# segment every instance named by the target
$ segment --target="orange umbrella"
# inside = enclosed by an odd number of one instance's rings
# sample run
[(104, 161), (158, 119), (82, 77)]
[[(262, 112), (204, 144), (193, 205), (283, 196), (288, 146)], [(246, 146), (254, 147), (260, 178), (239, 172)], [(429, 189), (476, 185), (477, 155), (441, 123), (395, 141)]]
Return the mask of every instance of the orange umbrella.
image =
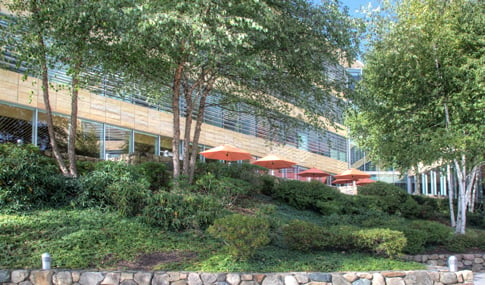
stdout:
[(337, 179), (342, 179), (355, 181), (359, 179), (365, 178), (369, 178), (372, 176), (371, 175), (357, 169), (353, 168), (352, 168), (345, 171), (340, 174), (333, 176)]
[(322, 177), (329, 176), (331, 175), (325, 172), (315, 168), (310, 168), (312, 169), (308, 169), (297, 174), (300, 176), (305, 177)]
[(365, 178), (357, 180), (356, 185), (364, 185), (369, 184), (377, 182), (376, 181), (369, 178)]
[(251, 163), (253, 164), (261, 166), (270, 169), (281, 169), (290, 167), (296, 164), (296, 162), (281, 158), (275, 155), (269, 155), (267, 156), (262, 158)]
[(218, 146), (202, 152), (200, 152), (205, 158), (212, 159), (229, 161), (246, 160), (253, 158), (250, 153), (240, 149), (228, 144), (223, 144), (225, 145)]
[(332, 184), (348, 184), (353, 182), (352, 180), (342, 179), (337, 179), (333, 181)]

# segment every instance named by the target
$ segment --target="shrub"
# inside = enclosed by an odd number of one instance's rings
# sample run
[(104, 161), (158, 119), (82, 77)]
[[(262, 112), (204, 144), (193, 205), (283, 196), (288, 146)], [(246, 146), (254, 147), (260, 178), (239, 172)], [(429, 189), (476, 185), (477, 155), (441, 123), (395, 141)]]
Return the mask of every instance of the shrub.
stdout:
[(195, 183), (197, 187), (195, 191), (202, 194), (211, 195), (215, 197), (216, 199), (220, 199), (223, 204), (227, 206), (232, 206), (236, 203), (238, 198), (242, 195), (249, 193), (252, 185), (247, 182), (243, 180), (227, 177), (216, 178), (216, 176), (211, 173), (207, 173), (207, 174), (199, 178)]
[(239, 214), (233, 214), (216, 220), (208, 229), (208, 233), (213, 236), (224, 240), (231, 255), (241, 259), (247, 259), (253, 256), (257, 249), (269, 243), (269, 223), (266, 219), (257, 217), (246, 216)]
[(63, 205), (69, 200), (70, 196), (74, 190), (69, 187), (70, 183), (61, 175), (52, 159), (45, 157), (39, 152), (38, 148), (32, 145), (25, 145), (19, 146), (12, 144), (0, 144), (0, 208), (5, 211), (12, 211), (33, 209), (42, 206), (56, 204)]
[(446, 245), (446, 248), (451, 251), (461, 253), (465, 252), (470, 249), (476, 249), (485, 250), (485, 232), (478, 230), (467, 229), (466, 234), (457, 234), (453, 235)]
[(380, 210), (389, 214), (401, 214), (403, 211), (403, 204), (405, 204), (407, 199), (409, 195), (402, 189), (394, 185), (382, 182), (373, 183), (359, 187), (359, 195), (366, 196), (371, 196), (375, 198), (371, 200), (367, 200), (368, 203), (371, 203), (370, 207)]
[(163, 187), (167, 187), (169, 184), (169, 175), (167, 171), (167, 166), (165, 163), (157, 162), (144, 162), (136, 166), (143, 175), (148, 182), (150, 186), (149, 187), (152, 191), (158, 190)]
[(313, 250), (336, 249), (341, 250), (351, 250), (355, 248), (355, 243), (353, 233), (356, 229), (355, 227), (342, 225), (329, 227), (331, 228), (319, 226), (313, 223), (300, 220), (293, 220), (283, 227), (283, 237), (288, 248), (295, 250), (306, 252), (309, 252)]
[[(274, 190), (273, 197), (285, 202), (291, 206), (298, 209), (307, 210), (320, 211), (327, 209), (328, 213), (332, 213), (336, 211), (340, 212), (341, 206), (338, 204), (344, 199), (342, 195), (338, 190), (316, 181), (309, 182), (305, 182), (294, 180), (285, 180), (275, 185)], [(324, 203), (331, 201), (337, 204), (334, 205), (329, 205)]]
[(283, 227), (283, 237), (286, 244), (290, 249), (295, 250), (306, 252), (310, 252), (312, 250), (320, 250), (326, 247), (327, 245), (323, 239), (324, 233), (323, 228), (313, 223), (299, 220), (291, 220), (289, 224)]
[(370, 251), (380, 255), (385, 255), (391, 257), (393, 257), (401, 253), (406, 244), (406, 239), (403, 233), (401, 232), (388, 229), (375, 228), (373, 229), (364, 229), (354, 232), (354, 236), (357, 246), (361, 249)]
[(149, 200), (148, 204), (143, 210), (141, 218), (144, 222), (168, 230), (200, 229), (204, 228), (210, 224), (221, 214), (223, 207), (220, 201), (210, 196), (187, 192), (177, 193), (161, 191), (154, 194), (151, 200)]
[(147, 200), (150, 196), (150, 192), (148, 188), (149, 184), (144, 178), (141, 172), (135, 166), (120, 162), (105, 161), (97, 163), (94, 171), (80, 178), (80, 183), (82, 187), (82, 191), (75, 204), (85, 207), (105, 207), (112, 208), (124, 215), (129, 216), (134, 216), (140, 213), (147, 202)]

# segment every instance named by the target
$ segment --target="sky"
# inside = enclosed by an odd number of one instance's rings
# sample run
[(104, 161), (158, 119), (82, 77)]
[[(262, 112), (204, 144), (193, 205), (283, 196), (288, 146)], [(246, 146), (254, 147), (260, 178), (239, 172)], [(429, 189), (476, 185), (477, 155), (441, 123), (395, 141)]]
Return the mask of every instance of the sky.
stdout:
[[(348, 6), (349, 8), (349, 13), (353, 16), (359, 16), (359, 12), (355, 12), (360, 9), (363, 5), (363, 7), (367, 7), (370, 2), (373, 8), (378, 6), (378, 1), (376, 0), (341, 0), (344, 6)], [(319, 0), (315, 1), (317, 2)]]

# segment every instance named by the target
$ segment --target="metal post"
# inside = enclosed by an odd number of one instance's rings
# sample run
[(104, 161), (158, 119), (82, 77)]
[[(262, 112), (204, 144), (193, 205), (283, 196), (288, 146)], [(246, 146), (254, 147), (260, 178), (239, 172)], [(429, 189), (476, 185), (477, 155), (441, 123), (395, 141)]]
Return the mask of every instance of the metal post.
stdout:
[(457, 260), (456, 256), (449, 256), (448, 261), (448, 265), (450, 273), (451, 272), (456, 272), (458, 270), (457, 265)]
[(51, 268), (51, 257), (49, 253), (43, 253), (42, 256), (42, 269), (45, 270), (50, 270)]

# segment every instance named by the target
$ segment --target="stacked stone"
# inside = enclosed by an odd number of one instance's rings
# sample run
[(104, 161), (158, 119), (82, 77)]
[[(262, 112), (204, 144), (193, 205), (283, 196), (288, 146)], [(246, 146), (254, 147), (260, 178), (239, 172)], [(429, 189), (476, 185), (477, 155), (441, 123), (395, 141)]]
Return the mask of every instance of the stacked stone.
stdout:
[[(457, 259), (457, 266), (459, 270), (471, 270), (474, 272), (478, 272), (485, 271), (485, 256), (484, 252), (479, 254), (458, 254), (454, 255)], [(430, 255), (425, 255), (405, 256), (404, 258), (405, 260), (414, 261), (436, 267), (443, 267), (448, 266), (447, 262), (450, 255), (444, 254), (434, 254)]]
[(473, 284), (473, 273), (469, 271), (448, 272), (444, 271), (407, 271), (330, 273), (269, 273), (265, 274), (257, 273), (211, 273), (189, 272), (106, 272), (55, 270), (0, 270), (0, 284), (7, 285), (210, 285), (343, 285), (405, 285), (409, 284), (430, 285), (459, 284)]

